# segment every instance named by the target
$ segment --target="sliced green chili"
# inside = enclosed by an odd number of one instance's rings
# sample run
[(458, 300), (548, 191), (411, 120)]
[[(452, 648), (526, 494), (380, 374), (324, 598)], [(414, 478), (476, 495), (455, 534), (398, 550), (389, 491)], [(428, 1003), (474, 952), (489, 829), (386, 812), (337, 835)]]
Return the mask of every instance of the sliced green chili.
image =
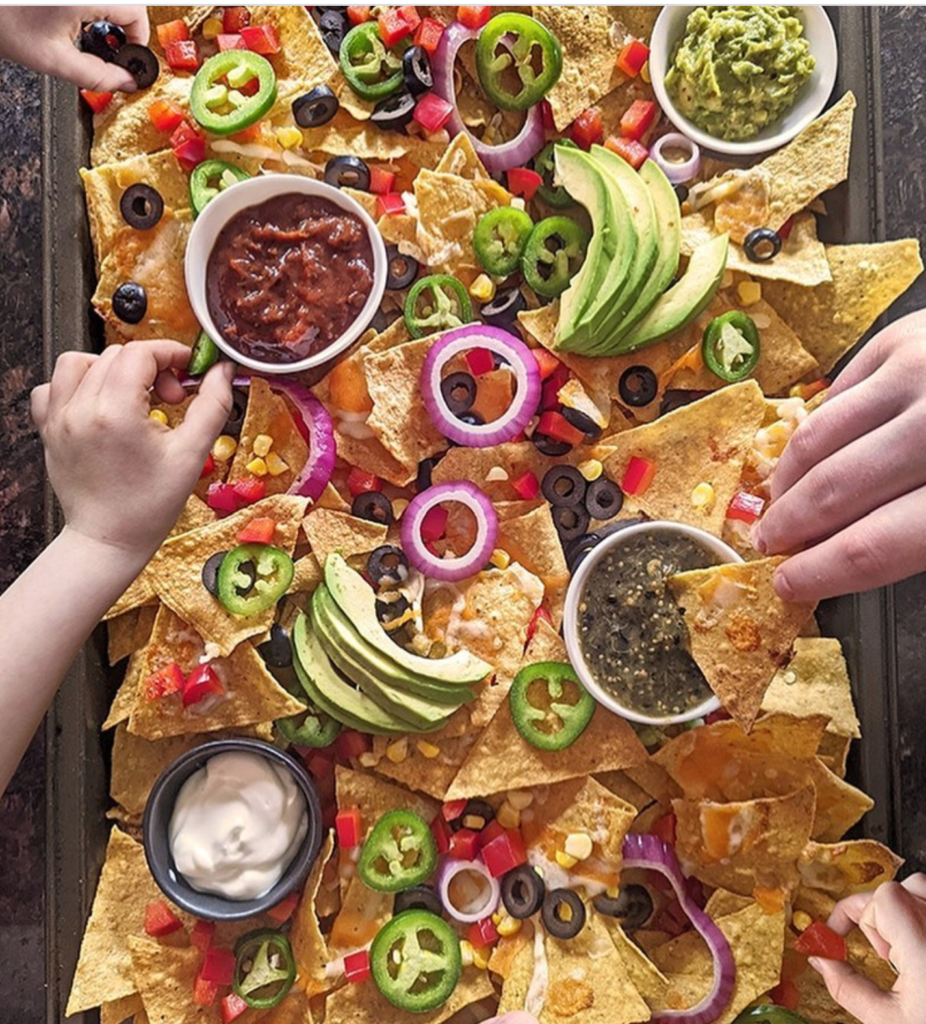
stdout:
[(733, 383), (741, 381), (748, 377), (757, 365), (761, 350), (759, 332), (753, 319), (739, 310), (732, 310), (711, 321), (705, 330), (702, 343), (702, 354), (707, 368), (725, 382)]
[(190, 180), (190, 200), (194, 215), (199, 215), (212, 199), (231, 185), (248, 179), (252, 176), (247, 172), (226, 161), (215, 159), (202, 162), (192, 172)]
[(192, 350), (187, 370), (191, 376), (201, 376), (220, 359), (220, 351), (213, 340), (204, 331), (200, 331)]
[[(247, 50), (228, 50), (217, 54), (207, 60), (195, 75), (190, 95), (190, 109), (194, 117), (207, 131), (220, 135), (228, 135), (242, 130), (260, 119), (272, 108), (277, 96), (277, 82), (273, 67), (265, 57)], [(257, 91), (248, 97), (240, 90), (256, 77), (258, 84)]]
[(282, 933), (271, 929), (258, 929), (242, 936), (235, 945), (236, 964), (233, 991), (250, 1007), (256, 1009), (270, 1009), (278, 1006), (291, 989), (296, 977), (296, 964), (289, 941)]
[(555, 161), (554, 146), (578, 148), (574, 142), (566, 137), (547, 144), (533, 160), (533, 168), (543, 179), (543, 183), (538, 189), (537, 195), (550, 206), (562, 209), (575, 205), (575, 200), (562, 185), (555, 185)]
[(395, 810), (384, 815), (375, 825), (364, 845), (358, 866), (360, 877), (367, 886), (375, 891), (388, 893), (400, 891), (425, 882), (434, 871), (437, 861), (436, 842), (429, 826), (419, 815), (407, 810)]
[(454, 991), (462, 973), (462, 959), (458, 935), (442, 918), (426, 910), (410, 909), (395, 916), (378, 932), (370, 948), (370, 963), (373, 980), (382, 995), (393, 1005), (406, 1012), (419, 1013), (430, 1011), (444, 1004)]
[(476, 255), (486, 272), (493, 276), (507, 276), (518, 269), (523, 252), (533, 227), (533, 221), (527, 213), (514, 207), (507, 206), (494, 209), (485, 214), (478, 222), (473, 237), (473, 244)]
[(513, 721), (520, 734), (527, 742), (541, 750), (552, 751), (562, 750), (576, 741), (590, 723), (596, 705), (595, 699), (582, 687), (570, 663), (542, 662), (524, 667), (516, 676), (509, 691), (509, 698)]
[(285, 552), (271, 545), (257, 544), (242, 544), (228, 552), (220, 565), (217, 576), (218, 597), (223, 606), (233, 615), (247, 617), (258, 615), (270, 608), (287, 592), (294, 575), (293, 559)]
[(361, 23), (349, 31), (342, 41), (339, 56), (341, 69), (352, 90), (363, 100), (378, 101), (397, 91), (404, 80), (402, 54), (387, 48), (380, 37), (378, 22), (374, 20)]
[[(559, 42), (546, 27), (530, 16), (518, 13), (503, 13), (492, 18), (482, 30), (476, 44), (476, 62), (479, 81), (485, 93), (500, 109), (516, 111), (525, 110), (535, 105), (556, 83), (562, 73), (562, 52)], [(520, 83), (520, 88), (514, 90), (515, 79)]]
[(429, 334), (461, 326), (473, 321), (472, 304), (465, 288), (460, 281), (449, 275), (431, 275), (419, 279), (408, 292), (404, 309), (405, 322), (413, 338), (421, 338)]
[(589, 235), (580, 225), (562, 216), (554, 216), (543, 220), (536, 224), (528, 240), (521, 261), (522, 272), (526, 282), (537, 294), (546, 297), (556, 297), (567, 289), (572, 278), (579, 270), (584, 260), (589, 242)]

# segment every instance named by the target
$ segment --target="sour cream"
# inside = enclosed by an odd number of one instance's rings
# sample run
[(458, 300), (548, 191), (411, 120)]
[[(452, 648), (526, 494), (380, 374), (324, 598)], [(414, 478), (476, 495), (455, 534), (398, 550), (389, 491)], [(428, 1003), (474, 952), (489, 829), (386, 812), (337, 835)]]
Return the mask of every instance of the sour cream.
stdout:
[(177, 797), (169, 827), (170, 850), (177, 870), (194, 889), (236, 900), (251, 900), (266, 894), (281, 878), (305, 837), (309, 823), (305, 798), (288, 772), (262, 756), (246, 752), (227, 752), (212, 757), (182, 785)]

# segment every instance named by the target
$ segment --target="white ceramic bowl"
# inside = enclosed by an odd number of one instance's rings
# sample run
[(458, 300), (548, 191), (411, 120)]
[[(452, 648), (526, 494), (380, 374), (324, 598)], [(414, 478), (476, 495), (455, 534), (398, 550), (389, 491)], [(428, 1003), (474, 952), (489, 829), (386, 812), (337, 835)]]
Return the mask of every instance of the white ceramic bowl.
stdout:
[[(234, 184), (214, 198), (197, 218), (190, 233), (185, 259), (185, 276), (187, 289), (193, 310), (202, 328), (228, 357), (238, 364), (266, 374), (292, 374), (324, 364), (353, 344), (365, 330), (379, 308), (386, 287), (388, 264), (384, 242), (372, 219), (355, 200), (335, 187), (313, 179), (289, 174), (267, 174)], [(373, 255), (373, 286), (362, 311), (347, 331), (322, 350), (302, 360), (284, 363), (268, 362), (246, 356), (223, 337), (211, 316), (207, 299), (206, 266), (218, 236), (229, 220), (245, 209), (255, 206), (275, 197), (295, 193), (325, 199), (361, 220), (369, 236)]]
[(720, 707), (720, 701), (713, 695), (706, 701), (678, 715), (663, 717), (648, 716), (630, 707), (625, 706), (599, 684), (585, 659), (579, 638), (579, 603), (587, 580), (604, 557), (634, 537), (656, 533), (687, 537), (699, 543), (716, 557), (716, 564), (743, 562), (742, 558), (735, 550), (713, 535), (685, 524), (658, 520), (630, 525), (608, 536), (589, 552), (573, 575), (565, 597), (563, 633), (570, 660), (581, 682), (597, 701), (617, 715), (638, 723), (657, 726), (680, 724), (706, 716)]
[(794, 8), (804, 27), (804, 34), (816, 63), (814, 71), (799, 93), (795, 103), (788, 112), (753, 138), (745, 141), (724, 140), (708, 134), (679, 112), (665, 87), (665, 79), (676, 44), (684, 34), (686, 21), (695, 6), (665, 6), (656, 20), (652, 35), (649, 65), (653, 88), (660, 105), (674, 125), (702, 148), (725, 155), (748, 156), (769, 152), (785, 144), (822, 113), (835, 85), (838, 61), (835, 33), (823, 6), (807, 5)]

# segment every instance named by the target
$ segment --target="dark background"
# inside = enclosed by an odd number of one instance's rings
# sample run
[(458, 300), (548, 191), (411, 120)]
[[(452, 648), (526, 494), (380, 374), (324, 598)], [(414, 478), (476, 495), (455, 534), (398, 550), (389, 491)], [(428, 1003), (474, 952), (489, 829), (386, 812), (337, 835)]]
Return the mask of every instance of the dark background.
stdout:
[[(40, 551), (44, 540), (44, 482), (41, 447), (28, 422), (29, 389), (46, 379), (42, 342), (42, 250), (40, 81), (34, 74), (0, 62), (0, 124), (4, 129), (0, 154), (0, 592), (9, 584)], [(45, 769), (44, 734), (40, 731), (0, 805), (0, 962), (5, 970), (0, 1021), (39, 1021), (44, 1015), (45, 814)], [(912, 6), (878, 7), (880, 25), (881, 109), (886, 238), (917, 235), (926, 248), (926, 69), (921, 57), (926, 50), (926, 9)], [(926, 869), (926, 799), (921, 792), (926, 779), (926, 690), (922, 676), (926, 665), (926, 577), (918, 577), (893, 588), (899, 706), (892, 709), (896, 728), (892, 744), (900, 765), (900, 793), (894, 798), (899, 818), (895, 825), (899, 849), (911, 869)], [(926, 274), (891, 310), (892, 319), (926, 305)], [(41, 659), (45, 637), (35, 636), (35, 656)], [(86, 310), (74, 309), (75, 325), (85, 317)]]

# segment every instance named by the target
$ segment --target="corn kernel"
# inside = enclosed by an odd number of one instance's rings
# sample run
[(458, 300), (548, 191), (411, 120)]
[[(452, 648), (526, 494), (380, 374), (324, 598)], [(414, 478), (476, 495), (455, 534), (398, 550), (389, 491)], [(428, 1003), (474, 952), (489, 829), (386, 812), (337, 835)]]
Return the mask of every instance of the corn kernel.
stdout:
[(497, 568), (505, 570), (510, 565), (511, 559), (509, 554), (502, 549), (495, 549), (490, 558), (490, 563)]
[(762, 288), (760, 282), (745, 280), (739, 283), (737, 287), (737, 292), (741, 303), (745, 306), (751, 305), (761, 300), (762, 296)]
[(590, 459), (578, 464), (577, 468), (586, 481), (593, 482), (599, 479), (603, 472), (603, 465), (598, 459)]
[(530, 790), (523, 789), (521, 790), (512, 790), (507, 792), (507, 801), (517, 810), (522, 811), (531, 805), (534, 799), (534, 793)]
[(274, 477), (278, 477), (289, 470), (288, 464), (280, 457), (278, 453), (271, 451), (267, 455), (265, 460), (269, 474)]
[(499, 809), (496, 815), (496, 819), (503, 828), (508, 829), (518, 828), (520, 825), (520, 812), (515, 808), (506, 800)]
[(471, 284), (469, 290), (470, 295), (480, 303), (485, 303), (491, 301), (494, 297), (496, 290), (496, 286), (494, 282), (488, 275), (483, 273), (478, 276)]
[(503, 913), (496, 911), (491, 915), (491, 919), (493, 923), (496, 927), (502, 922), (503, 918)]
[(802, 932), (808, 928), (813, 922), (812, 916), (803, 911), (795, 911), (792, 916), (792, 924), (798, 931)]
[(641, 68), (640, 72), (640, 76), (643, 82), (647, 84), (651, 84), (651, 77), (648, 59)]
[(713, 486), (705, 482), (701, 482), (693, 489), (691, 497), (691, 504), (694, 510), (708, 512), (712, 507), (715, 500), (715, 492)]
[(574, 867), (578, 862), (578, 860), (561, 850), (557, 850), (555, 854), (556, 863), (561, 867), (568, 870)]
[(416, 742), (416, 747), (419, 753), (424, 757), (428, 759), (433, 759), (439, 756), (440, 752), (441, 752), (439, 747), (425, 740), (420, 740)]
[(386, 757), (393, 763), (398, 764), (404, 762), (408, 755), (408, 741), (407, 737), (402, 737), (389, 745), (386, 750)]
[(251, 460), (246, 467), (249, 473), (255, 476), (260, 477), (266, 476), (268, 471), (266, 463), (263, 458), (258, 457)]
[(207, 18), (202, 27), (202, 33), (205, 40), (214, 40), (219, 35), (223, 33), (223, 20), (216, 18)]
[(591, 856), (593, 849), (593, 845), (591, 837), (587, 833), (581, 832), (576, 832), (568, 835), (564, 844), (564, 853), (578, 861), (582, 861), (586, 860)]
[(269, 435), (264, 434), (260, 434), (255, 437), (252, 447), (253, 453), (257, 456), (266, 457), (272, 449), (274, 442), (273, 438)]
[(293, 149), (302, 145), (303, 137), (301, 132), (296, 126), (285, 126), (276, 131), (277, 140), (284, 149)]
[(500, 937), (510, 937), (520, 932), (522, 925), (522, 921), (514, 918), (506, 914), (496, 926), (496, 929)]
[(396, 498), (392, 503), (392, 507), (393, 515), (395, 520), (400, 520), (410, 502), (404, 498)]
[(460, 941), (460, 949), (462, 964), (465, 967), (472, 966), (474, 962), (474, 955), (475, 951), (473, 945), (466, 939)]
[(516, 196), (511, 199), (509, 204), (511, 208), (517, 209), (522, 211), (526, 210), (526, 202), (524, 198), (520, 196)]
[(488, 969), (489, 961), (489, 956), (487, 950), (474, 950), (473, 957), (473, 966), (480, 970), (484, 971)]
[(493, 466), (486, 475), (485, 480), (488, 482), (504, 482), (509, 480), (509, 474), (505, 469), (499, 466)]
[(363, 767), (370, 768), (377, 767), (381, 757), (372, 751), (363, 751), (358, 758), (359, 764)]
[(212, 453), (215, 459), (221, 462), (226, 462), (233, 458), (237, 450), (238, 445), (236, 439), (228, 435), (221, 435), (215, 442), (212, 449)]
[(168, 418), (164, 411), (159, 409), (152, 409), (149, 413), (149, 418), (166, 426), (168, 425)]

